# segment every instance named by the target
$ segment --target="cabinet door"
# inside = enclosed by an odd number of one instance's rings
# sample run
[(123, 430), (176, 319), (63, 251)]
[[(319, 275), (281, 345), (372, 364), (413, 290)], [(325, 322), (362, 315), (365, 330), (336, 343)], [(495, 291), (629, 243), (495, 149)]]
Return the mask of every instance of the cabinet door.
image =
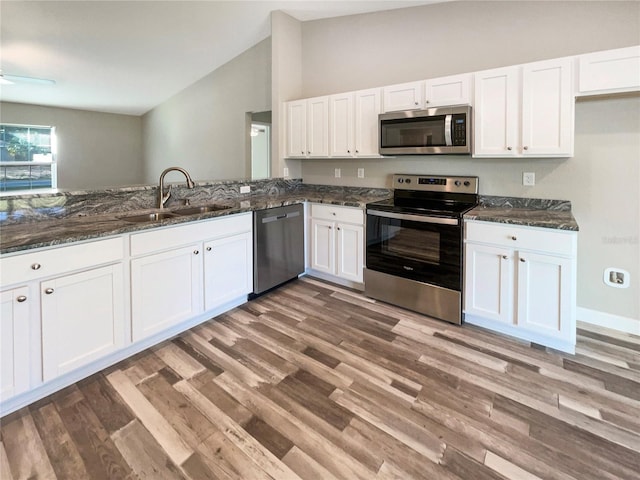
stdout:
[(472, 76), (469, 74), (464, 74), (427, 80), (425, 83), (425, 107), (427, 108), (452, 105), (471, 104), (471, 82)]
[(465, 249), (465, 285), (464, 296), (465, 313), (479, 316), (508, 324), (513, 324), (514, 310), (514, 293), (513, 289), (514, 279), (514, 252), (509, 249), (467, 243)]
[(527, 64), (522, 67), (522, 154), (526, 156), (571, 156), (573, 152), (573, 119), (574, 103), (572, 83), (572, 63), (571, 59), (554, 60)]
[(575, 322), (573, 321), (571, 260), (567, 258), (526, 252), (520, 252), (518, 260), (518, 311), (517, 320), (518, 326), (529, 331), (560, 339), (570, 340), (575, 333)]
[(331, 156), (350, 157), (354, 155), (354, 119), (353, 115), (354, 105), (354, 98), (351, 92), (346, 94), (334, 95), (330, 97), (330, 103), (329, 107), (330, 117), (330, 149), (329, 153)]
[(0, 402), (29, 389), (29, 321), (30, 303), (28, 287), (22, 287), (11, 290), (0, 292), (1, 307), (0, 314)]
[(355, 153), (357, 157), (379, 156), (379, 127), (378, 116), (381, 112), (381, 89), (370, 89), (356, 92), (355, 97)]
[(306, 124), (307, 117), (306, 106), (306, 100), (287, 102), (287, 157), (302, 157), (306, 156), (307, 147), (306, 142), (307, 127)]
[(335, 247), (334, 222), (324, 221), (325, 220), (311, 219), (311, 268), (318, 271), (333, 275), (335, 275)]
[(337, 258), (336, 267), (338, 276), (352, 281), (361, 283), (363, 282), (364, 244), (364, 239), (363, 226), (339, 223), (336, 227), (337, 233), (337, 243), (336, 254)]
[(610, 50), (583, 55), (579, 56), (579, 93), (584, 95), (634, 91), (640, 90), (640, 46), (634, 46), (625, 48)]
[(328, 97), (319, 97), (307, 99), (307, 157), (327, 157), (329, 152), (328, 123), (328, 109), (329, 101)]
[(225, 303), (246, 295), (253, 291), (253, 265), (252, 236), (250, 232), (206, 242), (204, 246), (204, 290), (205, 310), (211, 310)]
[(424, 82), (418, 81), (384, 87), (383, 94), (383, 103), (385, 112), (416, 109), (420, 109), (423, 105), (424, 99), (423, 95), (424, 91)]
[(520, 118), (519, 97), (519, 67), (508, 67), (499, 69), (475, 73), (474, 126), (474, 156), (498, 157), (515, 156), (519, 145)]
[(124, 344), (124, 293), (123, 268), (121, 264), (116, 264), (41, 282), (43, 380), (47, 381), (72, 370), (87, 364), (121, 348)]
[(203, 311), (202, 298), (202, 264), (201, 243), (131, 260), (132, 340), (138, 341), (178, 324), (195, 316)]

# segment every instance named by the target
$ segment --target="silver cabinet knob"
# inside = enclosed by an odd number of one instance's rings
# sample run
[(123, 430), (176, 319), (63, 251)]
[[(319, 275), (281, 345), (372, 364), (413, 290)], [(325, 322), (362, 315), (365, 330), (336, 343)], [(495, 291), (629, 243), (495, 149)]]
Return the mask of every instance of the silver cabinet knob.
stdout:
[(340, 231), (341, 230), (340, 227), (337, 227), (337, 230)]
[(517, 237), (515, 236), (511, 236), (511, 240), (516, 241), (517, 239)]
[(428, 100), (427, 99), (425, 103), (428, 104), (431, 102)]
[(208, 246), (207, 248), (206, 246), (206, 251), (211, 251), (212, 249), (212, 247)]
[(523, 262), (523, 264), (526, 260), (524, 258), (520, 258), (520, 262)]
[(528, 146), (524, 146), (523, 148), (524, 150), (528, 150)]
[(304, 151), (301, 151), (301, 154), (304, 155)]
[(53, 293), (54, 293), (54, 289), (52, 288), (46, 288), (45, 290), (45, 294), (49, 295)]
[(347, 153), (350, 153), (350, 150), (347, 150)]
[(195, 250), (193, 251), (194, 255), (198, 255), (199, 253), (199, 251), (197, 250)]
[(22, 303), (26, 301), (27, 299), (27, 297), (23, 295), (21, 295), (16, 298), (17, 302)]
[(508, 260), (508, 256), (507, 255), (503, 255), (502, 258), (506, 260), (507, 258)]
[(355, 150), (355, 153), (357, 154), (360, 152), (357, 150)]
[(331, 225), (330, 227), (329, 225), (328, 229), (332, 229)]
[(419, 102), (418, 103), (417, 101), (413, 103), (417, 106), (419, 105)]
[(41, 264), (37, 263), (35, 263), (31, 265), (31, 269), (34, 270), (39, 270), (41, 268)]
[(513, 150), (512, 149), (512, 147), (508, 146), (507, 149), (509, 151)]
[(336, 213), (334, 212), (331, 213), (333, 214), (331, 215), (336, 216)]

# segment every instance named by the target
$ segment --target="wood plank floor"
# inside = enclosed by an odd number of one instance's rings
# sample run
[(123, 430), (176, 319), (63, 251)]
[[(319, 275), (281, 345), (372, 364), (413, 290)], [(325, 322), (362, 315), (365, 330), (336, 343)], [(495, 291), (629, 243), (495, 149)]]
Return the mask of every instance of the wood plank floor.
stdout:
[(0, 443), (0, 479), (269, 479), (549, 479), (639, 479), (640, 475), (640, 337), (581, 325), (576, 355), (563, 354), (469, 326), (458, 327), (367, 299), (362, 294), (311, 279), (298, 280), (2, 419)]

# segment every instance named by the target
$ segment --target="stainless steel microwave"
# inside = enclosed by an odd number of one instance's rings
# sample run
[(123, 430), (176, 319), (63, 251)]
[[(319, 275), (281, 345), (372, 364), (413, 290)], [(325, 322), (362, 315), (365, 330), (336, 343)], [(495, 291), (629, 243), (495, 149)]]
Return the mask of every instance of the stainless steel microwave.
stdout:
[(461, 106), (433, 108), (422, 110), (413, 110), (379, 114), (379, 154), (385, 155), (471, 154), (471, 106)]

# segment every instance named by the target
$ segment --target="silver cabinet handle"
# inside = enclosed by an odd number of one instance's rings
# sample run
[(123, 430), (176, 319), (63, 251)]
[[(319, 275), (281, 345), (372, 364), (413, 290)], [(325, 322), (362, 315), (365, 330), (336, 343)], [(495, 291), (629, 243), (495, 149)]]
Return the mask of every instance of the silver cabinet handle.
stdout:
[(523, 264), (526, 260), (524, 258), (520, 258), (520, 262), (523, 262)]
[(212, 249), (212, 247), (208, 246), (207, 248), (206, 246), (206, 251), (211, 251)]
[(41, 264), (37, 263), (35, 263), (31, 265), (31, 269), (34, 270), (39, 270), (41, 268)]
[(52, 288), (46, 288), (45, 290), (45, 294), (49, 295), (53, 293), (54, 293), (54, 289)]
[(194, 255), (198, 255), (199, 253), (199, 251), (197, 250), (195, 250), (193, 251)]
[(27, 297), (23, 295), (21, 295), (16, 298), (17, 302), (22, 303), (26, 301), (27, 299)]
[(511, 236), (511, 239), (514, 241), (518, 240), (517, 239), (517, 237), (515, 236)]

